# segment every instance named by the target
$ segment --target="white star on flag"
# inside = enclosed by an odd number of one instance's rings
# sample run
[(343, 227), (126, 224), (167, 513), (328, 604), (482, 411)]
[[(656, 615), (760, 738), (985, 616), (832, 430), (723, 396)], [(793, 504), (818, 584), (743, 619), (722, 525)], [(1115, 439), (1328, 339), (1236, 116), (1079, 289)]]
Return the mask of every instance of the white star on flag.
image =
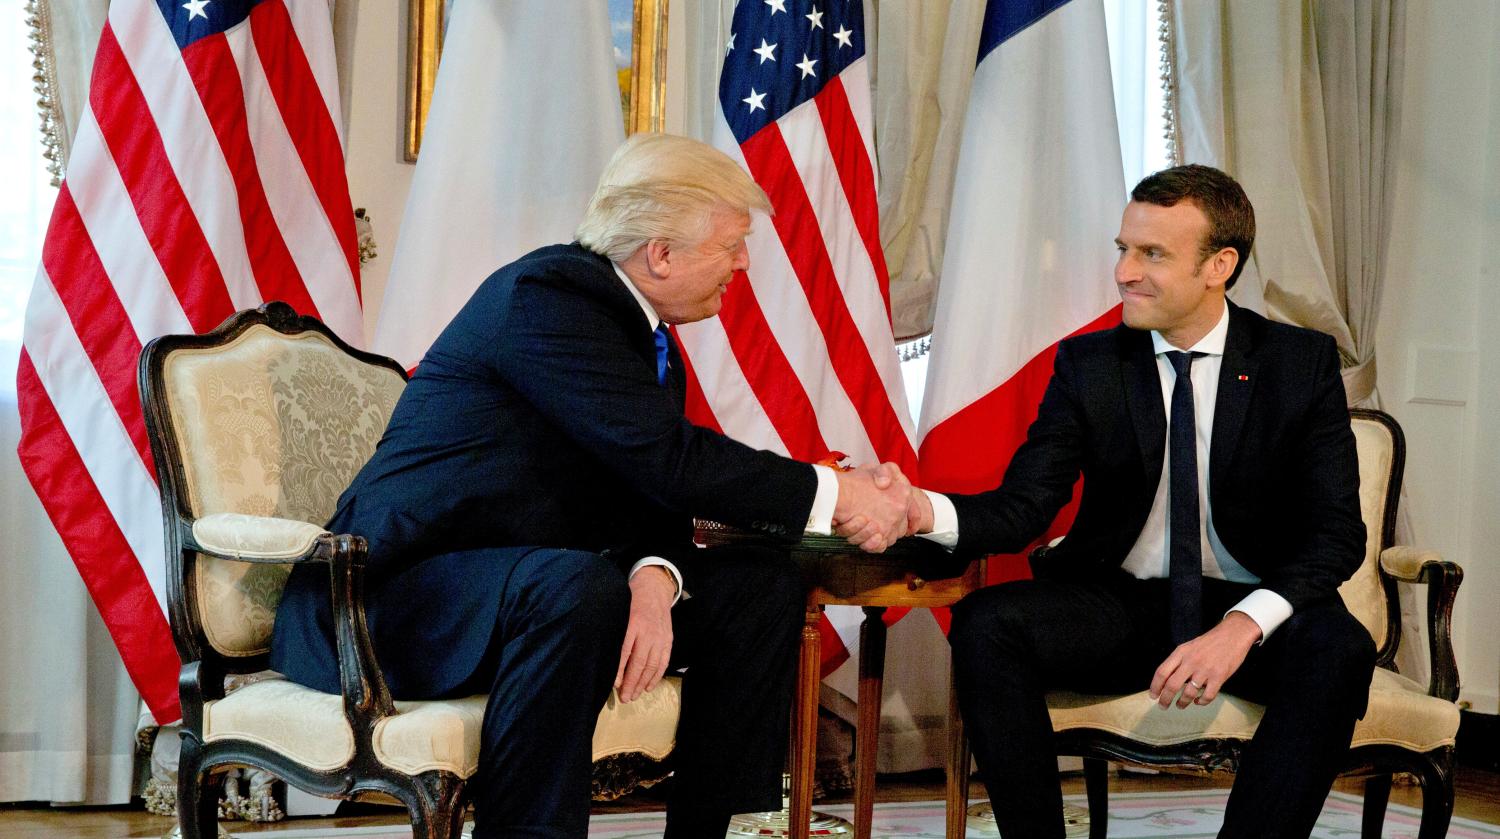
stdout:
[(771, 13), (773, 17), (778, 12), (786, 12), (785, 5), (786, 0), (765, 0), (766, 5), (770, 6), (772, 10)]
[(841, 47), (852, 47), (852, 32), (841, 25), (840, 29), (833, 34), (834, 38), (838, 41)]
[(206, 19), (208, 18), (204, 9), (212, 0), (190, 0), (181, 6), (189, 12), (189, 21), (199, 17)]
[(809, 14), (805, 16), (811, 23), (811, 28), (823, 28), (822, 18), (823, 14), (822, 12), (813, 7), (813, 11)]
[(760, 64), (764, 63), (768, 60), (776, 60), (774, 52), (779, 44), (768, 44), (764, 38), (762, 38), (760, 47), (753, 50), (753, 52), (760, 56)]
[(733, 51), (735, 46), (735, 40), (738, 34), (732, 32), (726, 46), (726, 54)]
[(750, 96), (741, 100), (749, 105), (751, 114), (758, 109), (765, 110), (763, 103), (766, 93), (757, 93), (753, 87), (750, 89)]
[(819, 61), (809, 59), (808, 55), (804, 53), (802, 62), (794, 65), (803, 72), (802, 78), (805, 79), (811, 76), (816, 76), (814, 65)]

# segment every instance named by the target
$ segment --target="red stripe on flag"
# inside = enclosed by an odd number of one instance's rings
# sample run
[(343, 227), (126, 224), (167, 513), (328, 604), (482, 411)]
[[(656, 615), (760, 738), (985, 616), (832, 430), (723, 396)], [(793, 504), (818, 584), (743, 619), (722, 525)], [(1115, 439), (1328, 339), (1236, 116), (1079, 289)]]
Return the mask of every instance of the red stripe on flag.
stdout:
[(850, 654), (828, 617), (824, 614), (820, 614), (819, 619), (820, 649), (820, 678), (825, 678), (850, 658)]
[(679, 356), (683, 365), (685, 380), (685, 414), (690, 422), (723, 435), (723, 430), (707, 399), (687, 353), (681, 350), (683, 345), (675, 326), (670, 326), (673, 338), (680, 350)]
[(916, 477), (917, 457), (889, 399), (883, 383), (843, 297), (811, 203), (777, 124), (772, 123), (747, 140), (741, 147), (753, 177), (769, 195), (775, 209), (772, 221), (825, 339), (834, 372), (854, 406), (879, 459), (896, 462), (909, 477)]
[[(136, 686), (158, 723), (165, 724), (181, 717), (176, 683), (180, 666), (168, 624), (140, 564), (112, 516), (38, 378), (28, 353), (23, 349), (18, 364), (17, 383), (23, 432), (18, 451), (23, 469), (76, 564)], [(147, 561), (161, 561), (162, 557), (150, 557)]]
[(205, 332), (219, 324), (234, 311), (225, 282), (202, 229), (174, 173), (140, 87), (121, 50), (110, 24), (105, 25), (96, 55), (89, 102), (110, 153), (124, 183), (147, 238), (194, 331)]
[[(939, 492), (974, 493), (998, 487), (1015, 451), (1025, 439), (1027, 429), (1034, 420), (1043, 394), (1051, 377), (1057, 344), (1053, 344), (1031, 359), (1013, 377), (932, 428), (925, 437), (920, 448), (924, 486)], [(987, 569), (987, 584), (1029, 576), (1028, 551), (1019, 554), (991, 556)], [(1041, 544), (1066, 533), (1075, 518), (1080, 480), (1073, 497), (1034, 544)], [(1121, 309), (1117, 305), (1096, 320), (1074, 331), (1070, 336), (1112, 328), (1120, 323)]]
[(250, 16), (252, 36), (272, 92), (291, 138), (344, 254), (354, 281), (356, 295), (361, 291), (353, 212), (344, 171), (345, 159), (335, 126), (282, 0), (272, 0), (255, 6)]
[(63, 183), (54, 207), (43, 248), (43, 265), (78, 337), (97, 373), (115, 411), (119, 416), (143, 463), (155, 480), (155, 468), (146, 437), (137, 381), (136, 370), (141, 345), (120, 299), (103, 266), (75, 205), (68, 184)]
[(279, 229), (268, 202), (251, 143), (241, 78), (226, 37), (221, 34), (200, 39), (183, 52), (184, 60), (235, 183), (237, 202), (254, 279), (264, 301), (281, 300), (301, 314), (319, 317), (318, 313)]
[(771, 330), (748, 278), (740, 271), (725, 293), (720, 318), (734, 356), (772, 425), (793, 459), (814, 462), (825, 457), (830, 451), (818, 425), (815, 409)]
[(880, 241), (877, 196), (872, 165), (840, 75), (835, 76), (814, 99), (824, 131), (854, 222), (871, 260), (889, 321), (891, 314), (888, 270)]

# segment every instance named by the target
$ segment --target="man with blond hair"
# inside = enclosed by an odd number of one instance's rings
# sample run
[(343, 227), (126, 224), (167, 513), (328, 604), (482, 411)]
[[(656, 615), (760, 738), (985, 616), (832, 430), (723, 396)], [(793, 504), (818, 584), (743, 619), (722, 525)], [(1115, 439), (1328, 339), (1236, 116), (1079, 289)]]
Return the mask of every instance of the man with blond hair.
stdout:
[[(697, 549), (692, 542), (694, 516), (788, 537), (868, 520), (866, 546), (878, 549), (904, 532), (909, 484), (890, 466), (839, 473), (750, 448), (685, 420), (683, 363), (666, 326), (713, 317), (735, 272), (749, 267), (745, 243), (753, 211), (769, 212), (769, 201), (744, 171), (718, 150), (686, 138), (645, 134), (628, 139), (607, 166), (573, 243), (535, 250), (492, 274), (436, 340), (413, 376), (374, 455), (341, 498), (329, 528), (367, 537), (370, 545), (366, 607), (377, 655), (395, 697), (412, 699), (488, 693), (478, 771), (470, 781), (478, 837), (584, 837), (588, 829), (591, 730), (612, 685), (626, 703), (651, 690), (668, 670), (685, 672), (666, 837), (723, 837), (731, 813), (778, 808), (797, 636), (804, 616), (801, 580), (784, 553), (760, 549)], [(290, 577), (277, 619), (272, 665), (299, 683), (338, 692), (327, 577), (300, 568)]]

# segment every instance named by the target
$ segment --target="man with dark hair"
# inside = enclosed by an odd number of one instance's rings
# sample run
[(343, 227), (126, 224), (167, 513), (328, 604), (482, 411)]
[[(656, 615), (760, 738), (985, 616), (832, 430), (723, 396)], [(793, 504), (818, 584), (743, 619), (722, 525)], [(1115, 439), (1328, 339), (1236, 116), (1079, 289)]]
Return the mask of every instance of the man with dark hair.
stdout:
[(1157, 173), (1140, 182), (1122, 216), (1114, 278), (1123, 301), (1123, 326), (1062, 341), (1037, 418), (997, 489), (974, 495), (914, 494), (913, 528), (966, 554), (1019, 551), (1041, 534), (1084, 477), (1079, 517), (1065, 539), (1035, 562), (1034, 578), (980, 590), (956, 606), (950, 638), (960, 705), (1003, 837), (1062, 837), (1063, 827), (1046, 690), (1114, 693), (1147, 690), (1163, 709), (1210, 703), (1222, 690), (1266, 704), (1267, 711), (1243, 758), (1227, 808), (1222, 837), (1309, 836), (1365, 704), (1375, 656), (1371, 637), (1344, 607), (1336, 589), (1359, 566), (1365, 550), (1355, 450), (1334, 341), (1326, 335), (1269, 321), (1225, 301), (1225, 290), (1242, 269), (1254, 237), (1254, 212), (1238, 183), (1210, 166), (1184, 166)]

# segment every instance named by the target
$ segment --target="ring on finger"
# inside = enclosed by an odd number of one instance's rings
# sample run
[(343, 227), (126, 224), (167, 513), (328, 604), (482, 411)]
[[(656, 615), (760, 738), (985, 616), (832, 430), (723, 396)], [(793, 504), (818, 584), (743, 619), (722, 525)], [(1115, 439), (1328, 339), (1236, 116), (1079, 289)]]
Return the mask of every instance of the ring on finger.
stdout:
[(1202, 691), (1206, 688), (1206, 684), (1201, 684), (1191, 679), (1186, 682), (1198, 691)]

